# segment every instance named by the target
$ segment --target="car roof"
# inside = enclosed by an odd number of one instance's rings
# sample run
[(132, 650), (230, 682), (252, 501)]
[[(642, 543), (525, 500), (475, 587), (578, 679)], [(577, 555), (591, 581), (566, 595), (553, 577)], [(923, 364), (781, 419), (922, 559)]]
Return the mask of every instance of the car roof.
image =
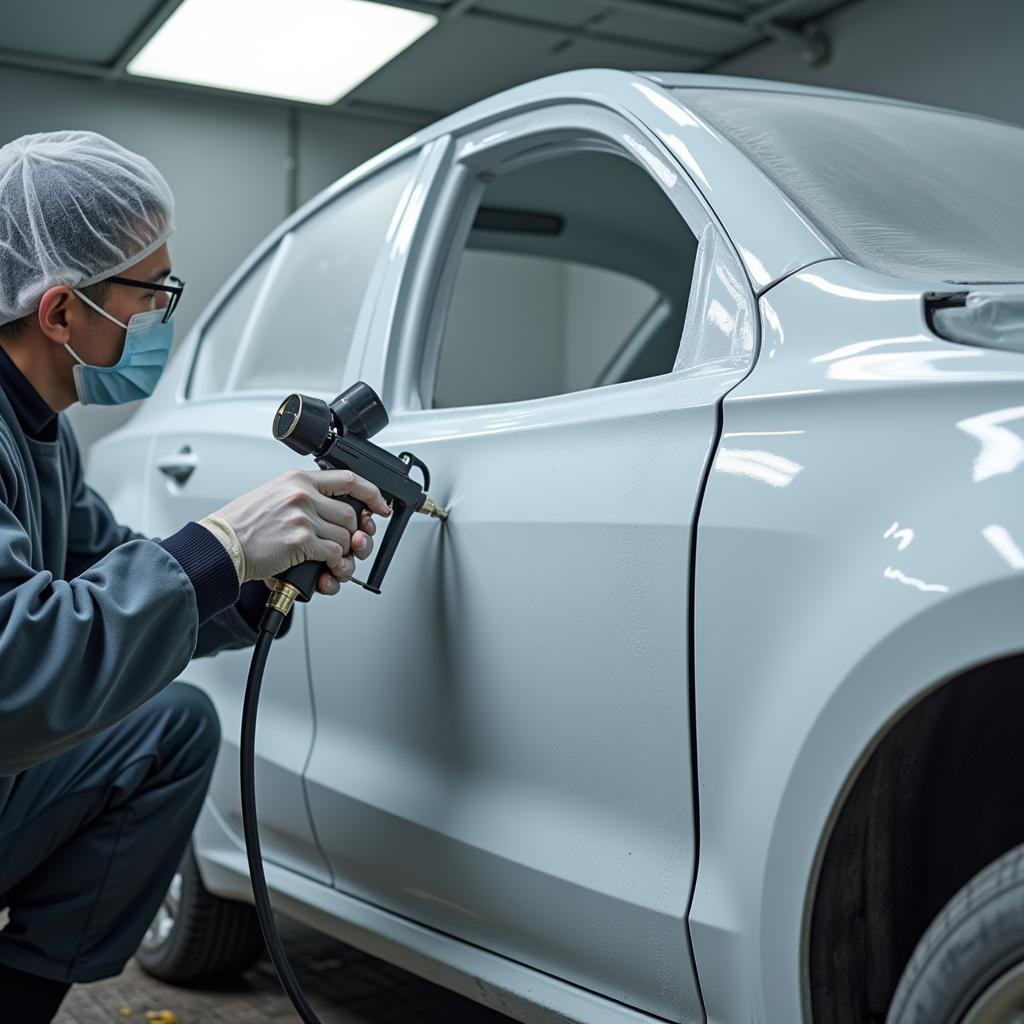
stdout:
[[(552, 100), (576, 93), (582, 98), (592, 91), (601, 92), (610, 80), (617, 78), (622, 81), (641, 80), (653, 83), (667, 90), (699, 89), (760, 91), (856, 100), (881, 104), (930, 110), (967, 117), (982, 116), (913, 101), (854, 91), (782, 81), (707, 73), (694, 73), (647, 71), (628, 71), (600, 68), (590, 68), (557, 73), (515, 86), (475, 102), (433, 123), (416, 136), (424, 140), (487, 118), (495, 112), (509, 109), (524, 99), (538, 100), (548, 95)], [(685, 94), (674, 94), (673, 98), (681, 107), (685, 107)]]
[[(669, 76), (661, 83), (654, 74), (595, 68), (565, 72), (530, 81), (481, 100), (426, 127), (369, 162), (376, 168), (446, 135), (482, 129), (490, 123), (551, 104), (589, 102), (630, 117), (656, 134), (682, 165), (736, 249), (756, 290), (760, 291), (808, 263), (838, 255), (835, 249), (746, 155), (688, 110), (683, 95), (668, 84), (668, 77), (711, 88), (720, 76)], [(348, 175), (334, 187), (346, 189), (353, 179)], [(723, 81), (756, 85), (756, 81), (732, 78)], [(712, 199), (710, 180), (718, 182)]]
[(903, 99), (821, 86), (774, 80), (714, 74), (643, 71), (635, 73), (670, 89), (685, 89), (689, 88), (735, 90), (788, 93), (798, 95), (848, 99), (933, 110), (942, 110), (949, 113), (963, 113)]
[(523, 112), (560, 103), (591, 102), (633, 117), (655, 133), (686, 171), (736, 250), (757, 293), (807, 264), (839, 256), (835, 247), (749, 158), (687, 107), (685, 89), (774, 91), (806, 96), (841, 97), (902, 106), (922, 106), (903, 101), (812, 86), (720, 75), (624, 71), (595, 68), (558, 73), (518, 85), (476, 102), (421, 129), (367, 161), (312, 198), (277, 228), (257, 252), (314, 214), (340, 192), (394, 162), (447, 135), (462, 133)]

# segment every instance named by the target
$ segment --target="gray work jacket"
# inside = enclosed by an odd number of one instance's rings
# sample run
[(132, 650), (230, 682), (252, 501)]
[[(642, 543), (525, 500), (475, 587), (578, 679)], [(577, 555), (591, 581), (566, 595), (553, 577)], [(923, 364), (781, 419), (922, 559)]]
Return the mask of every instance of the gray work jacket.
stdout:
[(77, 443), (66, 417), (60, 415), (57, 441), (38, 441), (25, 435), (4, 392), (0, 388), (0, 814), (17, 773), (67, 749), (124, 717), (180, 674), (192, 657), (253, 644), (256, 634), (234, 605), (200, 624), (195, 589), (179, 562), (160, 544), (118, 524), (104, 501), (84, 482)]

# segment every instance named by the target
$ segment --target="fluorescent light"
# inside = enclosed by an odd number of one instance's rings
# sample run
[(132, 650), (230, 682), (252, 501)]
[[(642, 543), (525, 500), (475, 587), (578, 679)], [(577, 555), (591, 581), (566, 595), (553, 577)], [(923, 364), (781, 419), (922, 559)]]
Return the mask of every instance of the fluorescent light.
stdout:
[(438, 23), (436, 16), (365, 0), (185, 0), (126, 68), (130, 74), (328, 105), (335, 102), (409, 46)]

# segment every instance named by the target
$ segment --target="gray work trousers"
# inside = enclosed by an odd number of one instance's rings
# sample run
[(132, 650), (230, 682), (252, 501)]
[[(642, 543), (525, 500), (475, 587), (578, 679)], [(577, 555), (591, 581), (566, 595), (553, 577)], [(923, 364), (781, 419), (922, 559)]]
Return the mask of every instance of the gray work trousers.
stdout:
[(0, 933), (0, 963), (21, 971), (67, 982), (86, 982), (117, 975), (136, 949), (162, 899), (184, 851), (203, 800), (219, 746), (220, 730), (216, 712), (208, 697), (193, 686), (176, 681), (116, 724), (77, 746), (19, 774), (0, 816), (0, 907), (10, 906), (10, 921)]

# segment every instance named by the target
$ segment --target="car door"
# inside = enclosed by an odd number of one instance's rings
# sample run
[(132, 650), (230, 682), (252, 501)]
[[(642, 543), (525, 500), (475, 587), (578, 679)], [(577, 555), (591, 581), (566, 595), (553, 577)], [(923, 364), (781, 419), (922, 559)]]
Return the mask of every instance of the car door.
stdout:
[(685, 923), (695, 862), (689, 664), (691, 546), (699, 493), (716, 437), (718, 402), (749, 369), (754, 343), (753, 297), (733, 252), (671, 158), (633, 122), (595, 105), (564, 104), (489, 123), (448, 139), (440, 172), (418, 218), (406, 217), (407, 257), (393, 262), (375, 310), (362, 376), (381, 389), (392, 420), (378, 441), (393, 451), (411, 450), (429, 464), (434, 498), (451, 509), (446, 526), (416, 516), (378, 597), (357, 591), (311, 605), (307, 619), (318, 729), (306, 776), (312, 814), (338, 888), (492, 952), (671, 1020), (698, 1020), (701, 1012)]
[[(214, 511), (238, 495), (291, 468), (316, 468), (272, 438), (271, 425), (277, 406), (290, 391), (338, 387), (358, 365), (362, 340), (360, 314), (379, 283), (378, 261), (388, 226), (412, 177), (416, 157), (409, 156), (328, 197), (320, 207), (286, 226), (200, 326), (193, 360), (187, 360), (178, 400), (156, 420), (150, 502), (150, 531), (161, 537)], [(274, 645), (261, 697), (256, 772), (261, 839), (266, 858), (326, 883), (330, 872), (317, 848), (306, 805), (302, 776), (314, 733), (314, 713), (309, 684), (301, 606), (289, 632)], [(238, 741), (244, 685), (251, 651), (242, 650), (192, 662), (186, 678), (202, 686), (216, 702), (225, 738), (209, 793), (214, 806), (231, 829), (241, 837), (238, 771)]]

